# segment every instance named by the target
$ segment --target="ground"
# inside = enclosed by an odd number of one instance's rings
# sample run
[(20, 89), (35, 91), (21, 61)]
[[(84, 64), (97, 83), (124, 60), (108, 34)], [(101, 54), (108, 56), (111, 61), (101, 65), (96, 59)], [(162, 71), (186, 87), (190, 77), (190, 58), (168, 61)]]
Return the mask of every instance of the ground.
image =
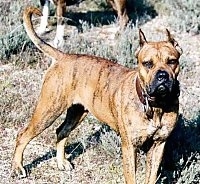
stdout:
[[(75, 184), (98, 183), (120, 184), (124, 183), (121, 158), (120, 139), (115, 132), (102, 124), (90, 115), (77, 129), (73, 131), (66, 146), (66, 153), (71, 154), (70, 160), (73, 164), (74, 168), (70, 173), (66, 171), (58, 171), (55, 156), (55, 148), (56, 138), (55, 131), (64, 118), (64, 114), (49, 128), (31, 142), (27, 147), (24, 154), (24, 164), (29, 172), (29, 177), (21, 179), (10, 177), (12, 156), (14, 149), (16, 136), (20, 129), (28, 123), (35, 105), (41, 86), (43, 75), (48, 67), (50, 60), (36, 49), (23, 30), (21, 14), (25, 6), (32, 4), (37, 6), (39, 1), (8, 1), (0, 0), (1, 13), (0, 18), (1, 24), (0, 35), (0, 110), (0, 173), (1, 183), (71, 183)], [(83, 53), (96, 55), (115, 60), (128, 67), (133, 67), (137, 64), (133, 54), (138, 44), (138, 28), (142, 28), (148, 40), (165, 40), (165, 28), (169, 29), (184, 51), (180, 59), (181, 69), (179, 77), (181, 87), (180, 102), (180, 115), (178, 124), (168, 141), (157, 183), (198, 184), (200, 179), (200, 104), (200, 55), (199, 14), (200, 10), (198, 2), (194, 1), (177, 0), (176, 2), (163, 0), (162, 1), (150, 0), (137, 2), (133, 1), (130, 17), (132, 21), (124, 31), (118, 32), (117, 21), (113, 12), (103, 0), (86, 0), (70, 6), (66, 17), (70, 19), (65, 31), (65, 44), (62, 50), (71, 53)], [(144, 183), (144, 153), (139, 151), (138, 183)], [(42, 37), (47, 41), (51, 41), (55, 33), (55, 19), (50, 17), (51, 31)], [(38, 19), (33, 24), (38, 26)]]

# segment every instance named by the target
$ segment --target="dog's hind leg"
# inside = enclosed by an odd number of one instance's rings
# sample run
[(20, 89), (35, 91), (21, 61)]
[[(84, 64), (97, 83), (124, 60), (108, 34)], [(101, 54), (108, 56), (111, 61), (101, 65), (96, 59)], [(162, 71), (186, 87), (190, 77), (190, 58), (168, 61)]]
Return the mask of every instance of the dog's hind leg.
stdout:
[(117, 13), (119, 21), (120, 28), (123, 29), (127, 24), (129, 20), (129, 18), (127, 14), (127, 0), (107, 0), (108, 2), (109, 3), (110, 3), (112, 7)]
[(57, 160), (58, 168), (61, 170), (69, 170), (71, 169), (71, 165), (69, 161), (65, 158), (65, 153), (64, 148), (67, 137), (70, 133), (84, 118), (87, 115), (88, 111), (84, 109), (84, 107), (83, 106), (79, 104), (74, 104), (76, 105), (72, 105), (67, 111), (67, 114), (65, 120), (56, 131), (57, 137)]
[[(13, 171), (18, 173), (22, 172), (22, 177), (26, 177), (26, 172), (22, 165), (23, 159), (23, 154), (24, 150), (27, 145), (31, 140), (42, 132), (52, 124), (60, 115), (66, 108), (64, 105), (63, 107), (61, 102), (56, 103), (53, 100), (52, 102), (48, 99), (52, 98), (47, 95), (45, 96), (41, 95), (35, 110), (31, 119), (28, 125), (23, 130), (18, 133), (16, 141), (16, 145), (14, 153), (12, 167)], [(48, 92), (44, 90), (45, 91), (43, 91), (46, 95)]]

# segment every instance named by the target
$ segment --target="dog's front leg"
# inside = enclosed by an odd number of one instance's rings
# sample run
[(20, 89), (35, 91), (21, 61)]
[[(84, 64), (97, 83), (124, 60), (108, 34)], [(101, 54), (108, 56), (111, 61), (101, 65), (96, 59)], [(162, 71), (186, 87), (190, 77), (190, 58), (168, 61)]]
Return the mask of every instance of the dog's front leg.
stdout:
[(164, 147), (167, 139), (174, 128), (176, 124), (178, 116), (178, 106), (174, 106), (171, 110), (171, 112), (165, 113), (163, 115), (161, 119), (161, 125), (162, 125), (156, 132), (153, 137), (154, 141), (153, 145), (147, 153), (146, 174), (146, 179), (145, 184), (154, 184), (156, 183), (157, 175), (158, 170), (161, 162), (164, 150)]
[(137, 154), (136, 153), (136, 149), (133, 145), (132, 143), (127, 140), (123, 140), (123, 137), (122, 139), (122, 149), (123, 165), (123, 170), (125, 178), (126, 184), (136, 184), (136, 158)]
[(40, 25), (37, 29), (37, 33), (41, 35), (41, 34), (45, 33), (48, 23), (49, 9), (50, 5), (50, 1), (48, 0), (41, 0), (40, 3), (41, 1), (42, 10), (43, 8), (42, 13), (42, 15)]
[(147, 153), (146, 168), (146, 175), (145, 184), (155, 184), (157, 179), (157, 173), (162, 159), (165, 143), (165, 141), (161, 142), (162, 141), (155, 141), (150, 149)]
[(65, 0), (58, 0), (56, 5), (56, 9), (57, 23), (56, 35), (54, 39), (54, 45), (57, 49), (58, 47), (61, 48), (63, 46), (64, 42), (64, 36), (65, 20), (64, 15), (66, 11), (66, 4)]

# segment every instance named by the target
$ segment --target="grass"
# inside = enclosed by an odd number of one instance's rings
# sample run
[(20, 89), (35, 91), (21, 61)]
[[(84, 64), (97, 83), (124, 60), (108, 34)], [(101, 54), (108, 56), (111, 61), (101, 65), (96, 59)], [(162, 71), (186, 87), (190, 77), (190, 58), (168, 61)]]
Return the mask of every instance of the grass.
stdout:
[[(30, 171), (30, 177), (21, 180), (8, 178), (14, 145), (17, 132), (26, 124), (27, 124), (35, 105), (38, 96), (42, 81), (42, 77), (49, 64), (49, 59), (37, 50), (27, 36), (22, 25), (22, 11), (26, 4), (31, 4), (38, 5), (38, 1), (28, 1), (20, 0), (15, 2), (0, 0), (0, 4), (1, 12), (0, 19), (2, 23), (0, 42), (0, 128), (2, 134), (0, 141), (1, 145), (0, 150), (0, 176), (3, 183), (82, 183), (108, 183), (112, 184), (117, 183), (124, 183), (121, 159), (120, 137), (113, 131), (97, 122), (91, 115), (69, 136), (69, 143), (66, 147), (66, 152), (71, 154), (70, 159), (74, 165), (74, 169), (70, 174), (65, 171), (58, 171), (55, 159), (55, 144), (56, 140), (55, 131), (56, 127), (64, 120), (64, 114), (59, 118), (52, 127), (46, 130), (29, 144), (24, 154), (26, 168)], [(179, 77), (181, 84), (180, 109), (180, 117), (177, 126), (170, 137), (167, 143), (159, 177), (157, 184), (169, 184), (173, 183), (180, 184), (184, 183), (191, 184), (196, 184), (200, 179), (200, 139), (199, 135), (200, 129), (200, 101), (199, 88), (200, 62), (199, 64), (200, 52), (199, 19), (200, 5), (198, 1), (192, 0), (179, 0), (175, 1), (169, 0), (163, 0), (159, 1), (155, 0), (133, 1), (133, 6), (130, 15), (132, 22), (124, 31), (117, 35), (113, 34), (116, 32), (116, 20), (112, 12), (105, 2), (100, 0), (91, 2), (87, 0), (80, 3), (78, 8), (76, 5), (69, 6), (69, 18), (78, 23), (77, 27), (70, 25), (66, 27), (64, 51), (70, 53), (81, 53), (100, 56), (106, 58), (116, 61), (128, 67), (134, 67), (136, 63), (134, 52), (138, 45), (138, 27), (142, 28), (148, 40), (158, 40), (165, 39), (164, 33), (164, 29), (167, 28), (172, 32), (183, 49), (183, 54), (181, 57), (181, 72)], [(141, 184), (144, 180), (144, 153), (140, 150), (138, 162), (139, 166), (138, 179)], [(55, 35), (55, 26), (53, 26), (53, 31), (43, 36), (47, 41)], [(54, 18), (50, 16), (50, 21)], [(81, 21), (76, 19), (81, 17)], [(86, 10), (92, 10), (87, 13)], [(106, 20), (102, 18), (103, 14)]]

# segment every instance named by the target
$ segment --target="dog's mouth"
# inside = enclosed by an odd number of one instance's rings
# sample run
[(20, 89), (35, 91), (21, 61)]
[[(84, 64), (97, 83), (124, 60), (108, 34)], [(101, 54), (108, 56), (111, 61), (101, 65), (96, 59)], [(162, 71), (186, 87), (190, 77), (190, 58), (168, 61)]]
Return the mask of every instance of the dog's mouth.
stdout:
[(149, 85), (147, 88), (147, 93), (152, 100), (156, 98), (157, 97), (163, 98), (170, 94), (172, 87), (171, 87), (172, 85), (169, 86), (168, 84), (163, 84), (165, 83), (158, 85), (153, 84), (155, 85)]
[(149, 101), (155, 101), (156, 99), (161, 100), (167, 99), (171, 96), (179, 96), (179, 83), (177, 80), (170, 77), (169, 78), (169, 74), (165, 71), (158, 71), (154, 78), (154, 79), (151, 84), (146, 87), (146, 90), (149, 97)]

